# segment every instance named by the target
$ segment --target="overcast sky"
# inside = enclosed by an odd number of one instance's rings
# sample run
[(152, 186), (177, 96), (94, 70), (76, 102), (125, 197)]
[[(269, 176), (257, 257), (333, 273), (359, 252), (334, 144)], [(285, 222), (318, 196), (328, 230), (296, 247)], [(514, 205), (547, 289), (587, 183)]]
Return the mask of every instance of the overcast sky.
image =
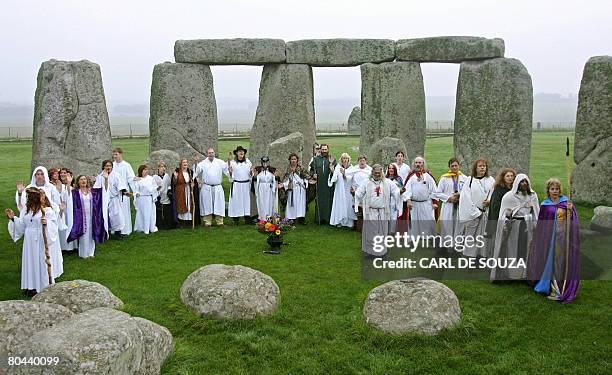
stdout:
[[(55, 0), (51, 1), (3, 0), (0, 4), (0, 101), (32, 105), (36, 82), (36, 75), (42, 61), (50, 59), (75, 60), (86, 59), (100, 64), (108, 105), (148, 103), (153, 65), (173, 59), (173, 46), (176, 39), (251, 37), (281, 38), (287, 41), (310, 38), (384, 38), (395, 39), (447, 35), (467, 35), (504, 38), (506, 46), (506, 56), (520, 59), (531, 73), (535, 92), (577, 93), (584, 64), (591, 55), (612, 55), (612, 2), (604, 0), (574, 1), (527, 0), (501, 1), (484, 0), (392, 1), (388, 0), (364, 1), (305, 0), (131, 1)], [(213, 67), (217, 98), (257, 98), (261, 67)], [(315, 68), (315, 95), (317, 99), (360, 97), (359, 68)], [(423, 70), (427, 95), (455, 95), (458, 64), (424, 64)]]

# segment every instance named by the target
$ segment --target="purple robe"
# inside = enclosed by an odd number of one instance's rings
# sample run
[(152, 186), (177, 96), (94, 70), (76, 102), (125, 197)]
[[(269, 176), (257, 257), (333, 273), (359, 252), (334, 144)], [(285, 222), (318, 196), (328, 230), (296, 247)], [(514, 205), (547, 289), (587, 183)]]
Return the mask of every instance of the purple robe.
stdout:
[[(552, 275), (556, 277), (561, 293), (559, 300), (563, 303), (570, 303), (576, 296), (580, 281), (580, 242), (578, 217), (573, 202), (571, 207), (570, 236), (569, 254), (566, 253), (566, 234), (567, 222), (557, 223), (557, 208), (567, 212), (567, 198), (562, 195), (556, 205), (549, 199), (544, 200), (541, 204), (535, 236), (529, 258), (529, 279), (536, 283), (536, 291), (543, 292), (548, 292)], [(565, 269), (553, 273), (555, 258), (562, 256), (564, 260)]]
[[(102, 188), (90, 188), (92, 211), (92, 234), (94, 241), (98, 244), (103, 243), (107, 238), (107, 233), (104, 226), (103, 210), (102, 203)], [(83, 205), (83, 203), (79, 188), (72, 191), (73, 211), (73, 224), (67, 241), (70, 242), (75, 240), (82, 236), (85, 232)]]

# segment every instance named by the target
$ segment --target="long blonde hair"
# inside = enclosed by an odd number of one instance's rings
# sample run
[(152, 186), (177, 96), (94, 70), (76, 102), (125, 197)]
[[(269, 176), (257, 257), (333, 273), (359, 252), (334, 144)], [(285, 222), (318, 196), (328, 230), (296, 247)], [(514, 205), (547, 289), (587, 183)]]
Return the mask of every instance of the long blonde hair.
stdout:
[(348, 164), (352, 163), (351, 162), (351, 157), (348, 153), (344, 152), (346, 153), (342, 153), (340, 157), (340, 164), (342, 164), (342, 158), (347, 158), (348, 160)]

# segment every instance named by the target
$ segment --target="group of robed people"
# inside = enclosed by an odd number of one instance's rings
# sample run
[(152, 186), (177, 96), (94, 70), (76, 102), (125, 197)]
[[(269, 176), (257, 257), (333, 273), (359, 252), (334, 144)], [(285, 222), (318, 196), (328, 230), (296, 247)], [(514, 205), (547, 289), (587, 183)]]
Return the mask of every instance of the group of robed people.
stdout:
[[(134, 231), (147, 234), (176, 227), (223, 226), (226, 214), (238, 225), (241, 217), (247, 225), (283, 211), (288, 219), (304, 224), (310, 201), (315, 201), (314, 219), (316, 224), (352, 228), (360, 232), (364, 224), (374, 224), (376, 234), (384, 235), (402, 232), (424, 236), (439, 234), (452, 240), (444, 245), (470, 257), (519, 257), (529, 261), (529, 269), (521, 271), (492, 269), (491, 279), (531, 280), (536, 283), (535, 290), (567, 303), (575, 297), (579, 281), (579, 247), (578, 222), (574, 206), (561, 193), (560, 183), (553, 178), (547, 182), (547, 199), (540, 204), (527, 176), (510, 169), (501, 169), (496, 178), (490, 177), (487, 160), (480, 159), (473, 162), (470, 177), (461, 173), (458, 160), (453, 158), (448, 162), (449, 170), (436, 181), (422, 157), (415, 157), (411, 167), (405, 163), (402, 150), (395, 153), (395, 161), (385, 168), (377, 164), (370, 167), (362, 154), (354, 166), (348, 153), (342, 153), (339, 163), (330, 153), (329, 145), (313, 145), (313, 156), (305, 168), (296, 153), (289, 154), (285, 170), (271, 166), (268, 156), (260, 157), (260, 165), (254, 166), (246, 156), (247, 150), (240, 145), (229, 154), (226, 161), (217, 158), (214, 148), (207, 149), (204, 160), (197, 153), (190, 161), (185, 157), (170, 172), (164, 162), (150, 175), (148, 165), (139, 165), (137, 176), (119, 148), (113, 150), (113, 161), (104, 160), (99, 176), (80, 175), (74, 180), (71, 171), (65, 168), (48, 170), (41, 166), (34, 169), (30, 185), (17, 184), (16, 203), (19, 214), (6, 209), (12, 240), (24, 237), (22, 264), (22, 289), (39, 292), (63, 273), (62, 252), (77, 249), (80, 257), (94, 257), (95, 246), (112, 237), (120, 239)], [(484, 236), (485, 246), (456, 246), (453, 241), (461, 236)], [(378, 257), (385, 254), (373, 252), (368, 238), (363, 238), (362, 251)], [(230, 185), (227, 211), (222, 181), (225, 174)], [(131, 200), (135, 206), (136, 218), (132, 228)]]

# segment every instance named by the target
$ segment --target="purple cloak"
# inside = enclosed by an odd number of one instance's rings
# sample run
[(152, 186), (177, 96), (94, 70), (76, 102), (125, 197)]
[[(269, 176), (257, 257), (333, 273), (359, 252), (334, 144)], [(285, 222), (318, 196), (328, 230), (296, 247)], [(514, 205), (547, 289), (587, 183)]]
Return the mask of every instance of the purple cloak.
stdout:
[[(94, 241), (98, 244), (103, 243), (107, 238), (107, 233), (105, 229), (102, 208), (102, 188), (90, 188), (92, 211), (92, 234)], [(72, 190), (73, 210), (73, 225), (67, 240), (69, 242), (73, 241), (82, 236), (85, 232), (83, 205), (82, 197), (80, 193), (79, 189)]]
[[(557, 221), (557, 209), (559, 208), (567, 212), (567, 198), (562, 196), (556, 205), (549, 199), (544, 200), (541, 205), (534, 239), (529, 258), (529, 279), (535, 283), (537, 283), (547, 271), (550, 275), (550, 269), (546, 270), (547, 264), (547, 260), (552, 256), (549, 251), (555, 251), (555, 247), (563, 252), (562, 256), (565, 258), (568, 264), (566, 265), (567, 273), (563, 278), (556, 274), (560, 289), (565, 283), (565, 287), (560, 298), (561, 302), (566, 304), (571, 302), (575, 297), (579, 288), (580, 278), (580, 242), (578, 217), (573, 202), (571, 206), (570, 239), (569, 254), (565, 253), (567, 248), (565, 232), (567, 223), (563, 221), (560, 228)], [(560, 230), (562, 235), (557, 235)], [(551, 267), (550, 261), (548, 266)]]

